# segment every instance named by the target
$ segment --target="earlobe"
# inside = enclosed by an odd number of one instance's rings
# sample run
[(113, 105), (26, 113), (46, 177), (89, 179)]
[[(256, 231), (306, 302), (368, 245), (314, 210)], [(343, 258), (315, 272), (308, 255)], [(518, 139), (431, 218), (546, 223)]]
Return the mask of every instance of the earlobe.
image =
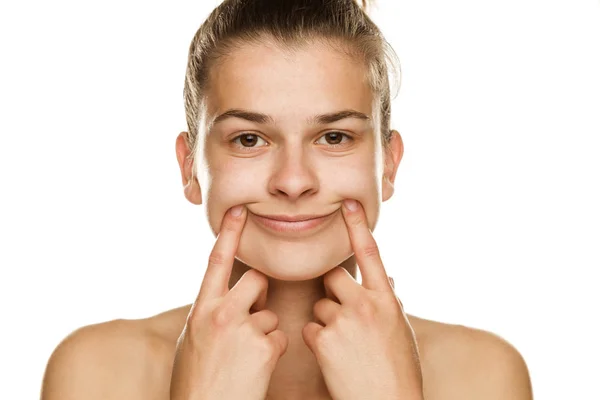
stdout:
[(189, 179), (187, 183), (184, 187), (184, 193), (186, 198), (192, 203), (196, 205), (202, 204), (202, 197), (200, 185), (195, 177)]
[(398, 131), (393, 130), (391, 133), (390, 142), (388, 147), (385, 151), (384, 166), (384, 171), (382, 179), (382, 202), (386, 201), (391, 198), (394, 192), (394, 183), (398, 167), (403, 155), (404, 148), (402, 139)]
[(193, 160), (190, 156), (191, 152), (187, 143), (187, 132), (181, 132), (176, 139), (176, 154), (181, 173), (182, 183), (184, 186), (184, 195), (190, 202), (197, 205), (202, 204), (202, 199), (200, 186), (197, 180), (193, 175)]

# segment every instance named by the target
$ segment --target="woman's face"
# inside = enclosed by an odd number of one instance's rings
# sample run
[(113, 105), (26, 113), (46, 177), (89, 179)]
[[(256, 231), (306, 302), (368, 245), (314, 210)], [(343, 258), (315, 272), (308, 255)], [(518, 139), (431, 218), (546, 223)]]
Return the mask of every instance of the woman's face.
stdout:
[[(376, 109), (367, 81), (365, 69), (329, 48), (314, 44), (294, 53), (284, 53), (273, 46), (247, 46), (238, 50), (211, 71), (210, 90), (207, 94), (204, 124), (205, 143), (200, 143), (196, 157), (199, 162), (199, 180), (209, 223), (213, 233), (218, 234), (223, 217), (230, 207), (241, 204), (247, 208), (248, 215), (240, 240), (237, 256), (239, 260), (273, 278), (293, 281), (310, 279), (320, 276), (349, 258), (353, 253), (341, 209), (343, 199), (357, 199), (364, 207), (370, 228), (374, 229), (378, 218), (382, 193), (382, 151)], [(297, 216), (306, 214), (329, 217), (316, 228), (298, 232), (278, 232), (261, 224), (258, 215)], [(367, 118), (349, 117), (336, 120), (312, 120), (316, 116), (350, 110), (364, 114)], [(225, 117), (224, 113), (231, 110), (265, 114), (265, 119), (249, 114)]]

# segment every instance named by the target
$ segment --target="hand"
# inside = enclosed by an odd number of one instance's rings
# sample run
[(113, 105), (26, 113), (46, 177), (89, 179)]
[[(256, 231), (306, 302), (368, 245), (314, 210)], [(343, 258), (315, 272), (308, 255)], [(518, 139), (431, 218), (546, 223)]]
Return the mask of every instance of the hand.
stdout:
[(348, 230), (350, 239), (362, 277), (362, 286), (342, 267), (337, 267), (325, 274), (324, 281), (327, 296), (316, 302), (313, 309), (314, 315), (319, 323), (309, 322), (302, 330), (303, 339), (315, 356), (323, 374), (332, 399), (400, 399), (404, 400), (423, 399), (421, 370), (417, 345), (414, 332), (388, 278), (375, 241), (368, 227), (364, 211), (359, 203), (355, 202), (357, 207), (354, 212), (343, 206), (343, 214)]
[(280, 330), (276, 330), (279, 322), (276, 314), (266, 308), (268, 277), (254, 269), (249, 269), (229, 291), (228, 284), (241, 233), (248, 213), (243, 207), (241, 216), (235, 217), (229, 212), (224, 217), (218, 237), (209, 258), (208, 266), (197, 298), (192, 306), (177, 345), (170, 387), (170, 400), (229, 399), (265, 399), (270, 379), (277, 362), (287, 349), (288, 337)]

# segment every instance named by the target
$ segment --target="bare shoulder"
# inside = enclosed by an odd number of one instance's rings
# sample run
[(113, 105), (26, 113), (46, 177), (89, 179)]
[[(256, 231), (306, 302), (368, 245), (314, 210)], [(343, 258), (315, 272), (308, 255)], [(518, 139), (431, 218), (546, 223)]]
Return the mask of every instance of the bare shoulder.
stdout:
[(63, 339), (53, 352), (48, 361), (42, 385), (41, 400), (99, 399), (161, 399), (168, 398), (168, 375), (174, 349), (172, 341), (166, 340), (165, 336), (155, 329), (156, 317), (146, 319), (132, 320), (119, 319), (86, 326), (76, 330)]
[(532, 391), (529, 373), (525, 360), (517, 349), (505, 339), (491, 332), (461, 325), (449, 324), (408, 316), (415, 332), (420, 350), (425, 390), (425, 398), (430, 399), (501, 399), (528, 400), (532, 399)]

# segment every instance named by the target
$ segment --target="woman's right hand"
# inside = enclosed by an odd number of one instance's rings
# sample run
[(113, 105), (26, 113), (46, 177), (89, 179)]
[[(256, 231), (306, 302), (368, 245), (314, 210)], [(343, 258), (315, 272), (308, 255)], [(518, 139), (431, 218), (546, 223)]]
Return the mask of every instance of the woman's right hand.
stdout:
[(249, 269), (229, 291), (228, 284), (241, 233), (248, 213), (244, 206), (240, 216), (233, 216), (230, 209), (225, 215), (216, 242), (210, 255), (207, 269), (197, 298), (192, 306), (177, 344), (170, 386), (170, 400), (231, 399), (250, 399), (263, 400), (266, 396), (271, 376), (279, 358), (285, 353), (288, 343), (287, 336), (278, 327), (278, 318), (275, 313), (264, 308), (266, 303), (268, 282), (267, 276), (254, 269)]

